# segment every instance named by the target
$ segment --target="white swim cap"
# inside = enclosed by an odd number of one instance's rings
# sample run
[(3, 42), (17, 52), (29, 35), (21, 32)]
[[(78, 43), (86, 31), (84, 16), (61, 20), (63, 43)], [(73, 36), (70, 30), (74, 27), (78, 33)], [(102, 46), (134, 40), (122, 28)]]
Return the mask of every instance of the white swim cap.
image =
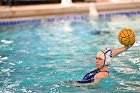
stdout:
[(99, 57), (103, 59), (104, 61), (104, 66), (108, 66), (110, 63), (112, 55), (112, 51), (108, 48), (105, 48), (105, 49), (98, 52), (96, 56), (97, 57)]
[(104, 53), (101, 51), (99, 51), (96, 56), (97, 57), (102, 58), (104, 61)]

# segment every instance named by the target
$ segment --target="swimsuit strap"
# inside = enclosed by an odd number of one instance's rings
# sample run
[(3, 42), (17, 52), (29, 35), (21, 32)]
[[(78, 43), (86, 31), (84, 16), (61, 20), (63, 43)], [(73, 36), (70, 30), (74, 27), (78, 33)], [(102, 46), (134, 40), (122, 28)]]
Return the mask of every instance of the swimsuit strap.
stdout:
[(101, 72), (110, 72), (106, 70), (104, 71), (98, 71)]

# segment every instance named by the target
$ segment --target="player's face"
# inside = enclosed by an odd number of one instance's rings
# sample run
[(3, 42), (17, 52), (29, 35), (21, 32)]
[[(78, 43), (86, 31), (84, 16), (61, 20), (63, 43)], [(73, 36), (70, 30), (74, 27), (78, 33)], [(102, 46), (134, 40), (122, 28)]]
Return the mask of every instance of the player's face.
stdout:
[(104, 59), (100, 58), (101, 57), (96, 57), (96, 68), (101, 69), (103, 67), (104, 63)]

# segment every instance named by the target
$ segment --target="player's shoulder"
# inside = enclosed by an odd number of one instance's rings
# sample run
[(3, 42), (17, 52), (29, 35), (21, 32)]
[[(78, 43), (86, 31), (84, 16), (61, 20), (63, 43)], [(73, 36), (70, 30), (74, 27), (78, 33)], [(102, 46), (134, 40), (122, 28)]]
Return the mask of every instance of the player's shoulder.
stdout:
[(104, 79), (102, 78), (107, 78), (109, 76), (108, 72), (100, 72), (96, 74), (94, 78), (96, 79), (97, 78)]

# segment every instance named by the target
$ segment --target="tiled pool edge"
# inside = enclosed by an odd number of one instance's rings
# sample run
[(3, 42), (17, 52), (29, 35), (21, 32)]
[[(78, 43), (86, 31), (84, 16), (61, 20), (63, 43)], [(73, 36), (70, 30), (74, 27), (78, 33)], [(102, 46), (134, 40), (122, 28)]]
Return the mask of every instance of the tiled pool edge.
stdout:
[[(78, 14), (80, 15), (73, 15), (59, 16), (55, 17), (45, 18), (47, 22), (56, 22), (66, 20), (78, 20), (85, 19), (89, 16), (87, 15), (82, 15)], [(36, 23), (41, 22), (41, 18), (42, 20), (41, 16), (40, 18), (24, 19), (20, 20), (22, 19), (7, 21), (9, 20), (5, 21), (0, 21), (0, 26), (7, 25), (15, 25), (19, 24), (32, 23)], [(104, 18), (109, 17), (115, 15), (124, 15), (128, 16), (135, 15), (140, 15), (140, 10), (136, 10), (138, 11), (129, 11), (115, 12), (105, 13), (99, 14), (99, 18), (106, 17)]]

